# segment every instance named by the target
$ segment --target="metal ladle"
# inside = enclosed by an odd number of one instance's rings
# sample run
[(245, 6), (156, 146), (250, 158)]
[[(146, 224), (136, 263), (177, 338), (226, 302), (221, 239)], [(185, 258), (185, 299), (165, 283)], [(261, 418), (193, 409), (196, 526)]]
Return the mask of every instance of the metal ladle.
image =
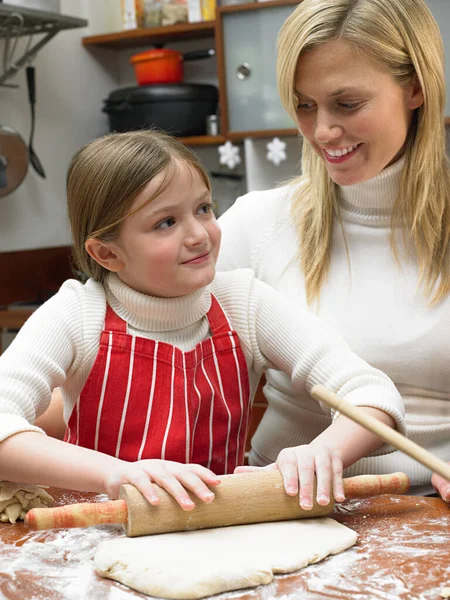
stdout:
[[(31, 124), (28, 148), (30, 163), (38, 175), (45, 179), (46, 178), (46, 174), (41, 162), (36, 153), (33, 146), (33, 142), (35, 127), (35, 108), (36, 96), (35, 73), (35, 68), (30, 61), (26, 69), (27, 86), (28, 92), (31, 116)], [(29, 36), (27, 49), (29, 49), (32, 40), (32, 36)]]
[(33, 147), (33, 141), (35, 126), (35, 103), (36, 99), (35, 88), (35, 67), (29, 64), (26, 68), (26, 74), (31, 116), (31, 125), (28, 149), (30, 162), (37, 174), (45, 179), (46, 175), (43, 167)]

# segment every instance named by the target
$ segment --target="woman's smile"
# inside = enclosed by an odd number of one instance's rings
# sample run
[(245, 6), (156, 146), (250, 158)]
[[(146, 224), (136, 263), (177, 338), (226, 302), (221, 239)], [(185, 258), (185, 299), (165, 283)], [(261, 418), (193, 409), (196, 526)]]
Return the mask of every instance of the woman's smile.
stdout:
[(325, 160), (330, 163), (335, 164), (339, 164), (345, 162), (353, 157), (357, 152), (361, 145), (362, 144), (357, 144), (352, 146), (344, 148), (334, 150), (323, 148), (323, 155)]

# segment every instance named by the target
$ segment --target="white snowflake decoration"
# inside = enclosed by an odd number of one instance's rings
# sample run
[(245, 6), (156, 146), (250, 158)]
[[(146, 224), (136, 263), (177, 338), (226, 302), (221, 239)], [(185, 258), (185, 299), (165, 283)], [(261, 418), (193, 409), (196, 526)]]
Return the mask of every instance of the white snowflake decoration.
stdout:
[(220, 164), (229, 166), (227, 168), (233, 169), (239, 164), (241, 163), (240, 151), (239, 147), (234, 145), (228, 140), (225, 144), (218, 147), (218, 151), (220, 156)]
[(286, 143), (282, 141), (276, 136), (272, 141), (266, 144), (266, 147), (268, 151), (266, 155), (267, 160), (271, 162), (277, 166), (279, 166), (281, 162), (287, 160), (286, 147)]

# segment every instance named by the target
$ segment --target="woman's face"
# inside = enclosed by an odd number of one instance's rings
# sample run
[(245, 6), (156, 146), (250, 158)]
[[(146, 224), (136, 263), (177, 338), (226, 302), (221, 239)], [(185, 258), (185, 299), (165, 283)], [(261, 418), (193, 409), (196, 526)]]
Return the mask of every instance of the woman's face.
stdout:
[(314, 150), (324, 161), (330, 177), (339, 185), (351, 185), (363, 182), (373, 177), (400, 157), (404, 151), (405, 144), (414, 109), (423, 104), (423, 96), (419, 85), (413, 84), (403, 87), (377, 62), (344, 40), (333, 40), (300, 56), (296, 71), (295, 86), (298, 101), (297, 119), (300, 132), (309, 142)]

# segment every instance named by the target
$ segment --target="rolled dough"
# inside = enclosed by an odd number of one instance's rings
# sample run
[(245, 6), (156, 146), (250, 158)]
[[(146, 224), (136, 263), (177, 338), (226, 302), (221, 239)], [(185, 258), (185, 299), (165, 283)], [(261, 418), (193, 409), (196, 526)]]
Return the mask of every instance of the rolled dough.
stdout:
[(95, 556), (95, 567), (98, 574), (118, 581), (138, 591), (154, 596), (177, 600), (194, 600), (222, 592), (257, 586), (272, 582), (274, 574), (292, 572), (349, 548), (356, 542), (357, 533), (329, 518), (319, 518), (257, 524), (130, 538), (121, 538), (101, 543)]
[(48, 507), (53, 501), (53, 497), (45, 491), (42, 486), (24, 484), (20, 484), (4, 481), (0, 481), (0, 522), (7, 522), (14, 523), (19, 519), (24, 519), (27, 511), (33, 508)]

